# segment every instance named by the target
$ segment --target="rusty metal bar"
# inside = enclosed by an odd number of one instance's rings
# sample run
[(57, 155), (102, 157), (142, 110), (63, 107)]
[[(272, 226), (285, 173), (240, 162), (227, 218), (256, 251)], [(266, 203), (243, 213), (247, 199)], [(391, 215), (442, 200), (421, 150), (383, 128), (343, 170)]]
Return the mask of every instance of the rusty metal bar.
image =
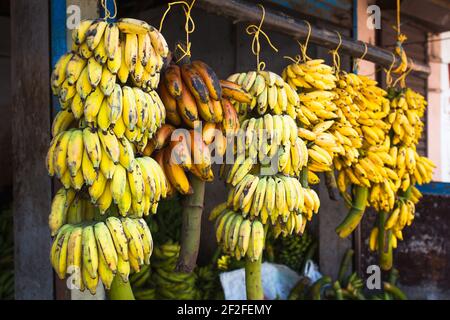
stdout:
[[(197, 0), (196, 5), (209, 12), (231, 18), (236, 22), (245, 22), (256, 23), (260, 21), (261, 17), (261, 9), (256, 5), (240, 0), (229, 0), (225, 1), (213, 0)], [(357, 58), (362, 56), (365, 51), (365, 47), (367, 44), (367, 52), (364, 59), (375, 63), (385, 68), (389, 68), (394, 60), (391, 51), (359, 41), (356, 41), (342, 35), (342, 43), (340, 48), (340, 52)], [(264, 23), (264, 28), (279, 32), (293, 37), (293, 39), (304, 39), (308, 34), (309, 28), (306, 22), (276, 11), (267, 8)], [(311, 31), (310, 42), (323, 47), (334, 49), (339, 45), (339, 38), (336, 32), (322, 28), (312, 26)], [(415, 62), (411, 62), (413, 67), (413, 72), (422, 77), (427, 77), (430, 73), (430, 67), (421, 63)]]

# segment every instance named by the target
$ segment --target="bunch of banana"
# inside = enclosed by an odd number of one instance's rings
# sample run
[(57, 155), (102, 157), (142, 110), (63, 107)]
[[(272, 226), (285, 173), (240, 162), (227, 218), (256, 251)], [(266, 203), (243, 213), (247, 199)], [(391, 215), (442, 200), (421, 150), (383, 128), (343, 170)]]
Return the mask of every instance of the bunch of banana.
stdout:
[[(186, 171), (191, 173), (204, 181), (211, 181), (215, 178), (212, 169), (212, 158), (210, 148), (214, 146), (214, 150), (221, 156), (225, 153), (227, 142), (220, 130), (215, 130), (214, 127), (206, 125), (203, 131), (196, 129), (187, 130), (183, 129), (176, 132), (172, 125), (167, 124), (158, 130), (155, 136), (151, 141), (151, 147), (146, 149), (162, 167), (168, 182), (171, 196), (175, 190), (184, 195), (193, 193)], [(205, 132), (205, 129), (213, 131), (213, 133)]]
[[(79, 26), (72, 33), (73, 46), (72, 51), (62, 56), (56, 64), (51, 76), (51, 83), (54, 94), (58, 94), (63, 104), (67, 103), (70, 96), (74, 90), (78, 79), (83, 76), (89, 80), (82, 83), (87, 86), (83, 91), (93, 90), (98, 86), (110, 93), (117, 77), (122, 84), (127, 83), (128, 79), (132, 79), (132, 84), (137, 86), (148, 92), (157, 88), (159, 80), (159, 73), (169, 52), (166, 41), (159, 31), (145, 22), (140, 20), (128, 18), (123, 18), (115, 22), (107, 22), (101, 19), (81, 21)], [(84, 70), (87, 64), (88, 70)]]
[(111, 216), (104, 221), (86, 222), (75, 224), (67, 224), (61, 227), (57, 233), (51, 248), (50, 259), (53, 267), (60, 279), (64, 279), (68, 275), (72, 285), (82, 291), (86, 288), (93, 294), (95, 294), (99, 279), (108, 290), (116, 273), (120, 275), (123, 281), (127, 282), (130, 270), (139, 271), (142, 265), (150, 263), (150, 259), (153, 249), (153, 241), (149, 228), (143, 219), (119, 218)]
[(133, 294), (136, 300), (151, 300), (156, 299), (156, 290), (151, 282), (151, 274), (152, 274), (150, 265), (144, 265), (139, 272), (136, 272), (130, 275), (129, 280), (133, 290)]
[(282, 73), (282, 78), (296, 90), (300, 89), (306, 91), (307, 89), (320, 90), (330, 90), (334, 88), (336, 79), (333, 68), (325, 64), (323, 59), (315, 59), (311, 60), (307, 60), (303, 62), (292, 63), (285, 68)]
[(148, 156), (134, 159), (129, 171), (119, 163), (115, 166), (111, 161), (110, 165), (114, 167), (111, 176), (104, 175), (102, 171), (89, 167), (93, 176), (92, 184), (88, 184), (80, 191), (70, 186), (60, 189), (53, 198), (49, 220), (49, 226), (53, 235), (66, 223), (76, 223), (87, 220), (92, 220), (97, 210), (102, 215), (114, 208), (123, 216), (131, 215), (141, 217), (150, 213), (156, 213), (159, 199), (167, 197), (168, 183), (162, 169), (156, 161)]
[(152, 281), (154, 284), (156, 291), (156, 299), (196, 299), (199, 293), (196, 288), (196, 278), (195, 273), (184, 273), (174, 272), (180, 251), (180, 244), (170, 241), (155, 247), (151, 262), (152, 268)]
[(196, 275), (196, 287), (198, 291), (198, 299), (203, 300), (208, 300), (217, 299), (223, 300), (224, 296), (221, 285), (219, 276), (216, 269), (215, 269), (214, 265), (210, 264), (202, 267), (197, 267), (194, 271)]
[[(280, 219), (276, 220), (273, 225), (273, 229), (274, 237), (277, 238), (281, 235), (283, 237), (287, 237), (293, 235), (293, 234), (301, 236), (305, 230), (306, 224), (306, 217), (302, 214), (295, 212), (289, 212), (288, 217), (286, 221)], [(306, 190), (311, 190), (310, 188)]]
[[(267, 113), (271, 113), (276, 115), (287, 114), (293, 119), (296, 118), (300, 105), (300, 100), (294, 89), (277, 74), (269, 71), (248, 71), (250, 72), (237, 73), (230, 75), (225, 83), (230, 87), (229, 82), (234, 83), (242, 87), (244, 93), (248, 91), (249, 95), (241, 94), (236, 94), (233, 98), (233, 103), (238, 113), (245, 115), (255, 110), (256, 114), (263, 115)], [(242, 96), (246, 98), (241, 100), (237, 99)]]
[(202, 61), (197, 60), (190, 63), (179, 65), (172, 63), (164, 70), (161, 83), (158, 90), (166, 108), (168, 122), (177, 127), (184, 125), (189, 128), (194, 128), (195, 124), (199, 119), (208, 122), (220, 123), (225, 120), (225, 116), (222, 104), (222, 89), (220, 81), (212, 68)]
[(227, 255), (221, 255), (219, 259), (217, 259), (217, 269), (221, 271), (225, 271), (229, 270), (230, 264), (231, 256)]
[(409, 88), (399, 90), (391, 89), (389, 93), (391, 97), (391, 112), (388, 119), (389, 123), (391, 123), (394, 135), (392, 140), (394, 145), (402, 144), (406, 146), (417, 145), (420, 137), (423, 131), (424, 125), (421, 119), (423, 117), (427, 103), (424, 97)]
[(335, 154), (336, 161), (343, 163), (347, 166), (350, 166), (357, 161), (360, 155), (359, 150), (362, 146), (362, 136), (358, 120), (360, 112), (360, 109), (356, 102), (356, 96), (357, 88), (353, 86), (355, 75), (342, 72), (340, 72), (337, 76), (336, 88), (333, 89), (336, 95), (333, 101), (338, 108), (336, 112), (338, 118), (330, 129), (330, 134), (335, 137), (341, 146), (341, 150)]
[(246, 219), (239, 213), (233, 211), (226, 208), (226, 204), (223, 203), (213, 209), (209, 217), (210, 221), (215, 220), (216, 239), (223, 251), (239, 260), (244, 257), (248, 258), (252, 261), (256, 261), (261, 257), (265, 241), (265, 233), (263, 224), (257, 219)]
[[(366, 203), (388, 217), (382, 219), (379, 214), (377, 224), (372, 230), (368, 241), (370, 250), (374, 251), (378, 250), (380, 254), (380, 263), (384, 269), (390, 269), (392, 265), (392, 249), (396, 249), (398, 240), (403, 240), (402, 229), (412, 223), (414, 218), (415, 206), (421, 195), (419, 191), (415, 188), (415, 184), (422, 184), (431, 181), (434, 165), (428, 158), (419, 156), (416, 150), (416, 146), (423, 130), (423, 124), (420, 119), (424, 113), (426, 102), (423, 97), (408, 88), (399, 90), (391, 88), (387, 92), (377, 87), (376, 81), (360, 76), (348, 74), (345, 79), (341, 77), (338, 82), (338, 88), (346, 90), (359, 111), (356, 117), (343, 112), (349, 123), (353, 125), (353, 129), (362, 136), (362, 145), (359, 150), (359, 157), (353, 162), (348, 156), (334, 159), (334, 164), (339, 173), (337, 181), (338, 187), (348, 201), (353, 203), (353, 207), (344, 221), (337, 229), (340, 236), (344, 237), (350, 233), (352, 229), (358, 225), (364, 211)], [(349, 185), (356, 186), (354, 195), (346, 193)]]
[(340, 120), (342, 114), (335, 102), (338, 94), (333, 91), (336, 87), (336, 77), (332, 68), (324, 64), (324, 60), (319, 59), (307, 61), (303, 63), (294, 63), (288, 66), (283, 70), (282, 77), (287, 82), (298, 92), (300, 103), (296, 116), (298, 125), (298, 136), (308, 141), (309, 165), (310, 182), (314, 184), (320, 181), (316, 174), (318, 172), (324, 172), (332, 170), (332, 162), (336, 154), (345, 154), (345, 143), (350, 142), (345, 138), (340, 136), (340, 133), (335, 134), (333, 128), (340, 122), (340, 127), (343, 127), (344, 122)]
[(276, 240), (275, 245), (276, 262), (283, 264), (291, 268), (292, 270), (300, 272), (302, 266), (307, 258), (307, 254), (310, 249), (314, 244), (314, 240), (310, 234), (311, 233), (305, 231), (301, 237), (281, 237)]
[(283, 79), (297, 91), (301, 105), (297, 113), (298, 120), (306, 126), (310, 126), (318, 123), (321, 119), (326, 120), (336, 119), (338, 117), (336, 113), (337, 108), (333, 101), (335, 95), (332, 90), (336, 87), (336, 79), (333, 68), (325, 64), (323, 59), (307, 60), (302, 63), (294, 63), (289, 65), (283, 70), (282, 75)]
[[(241, 129), (237, 135), (237, 158), (231, 169), (228, 179), (228, 183), (234, 178), (234, 185), (252, 168), (252, 164), (258, 159), (260, 163), (266, 163), (273, 159), (277, 160), (277, 170), (287, 175), (298, 176), (302, 167), (306, 166), (308, 159), (308, 152), (304, 141), (297, 134), (297, 126), (294, 120), (288, 115), (275, 115), (267, 114), (262, 117), (245, 119), (241, 125)], [(239, 172), (235, 179), (234, 174)]]
[[(317, 214), (320, 204), (319, 198), (313, 189), (303, 188), (298, 179), (279, 174), (272, 176), (258, 176), (249, 173), (238, 183), (230, 189), (227, 202), (227, 206), (234, 211), (240, 211), (244, 218), (248, 216), (252, 219), (258, 217), (264, 225), (269, 218), (274, 226), (278, 220), (282, 224), (296, 222), (291, 218), (300, 219), (297, 223), (300, 231), (304, 228), (306, 221), (311, 219), (313, 212)], [(296, 216), (304, 212), (305, 218)]]
[[(85, 98), (80, 98), (79, 92), (75, 93), (72, 103), (57, 114), (52, 125), (52, 134), (55, 136), (69, 128), (81, 126), (83, 127), (88, 126), (94, 129), (113, 133), (119, 138), (125, 137), (131, 141), (138, 143), (141, 147), (146, 145), (148, 139), (152, 137), (156, 131), (165, 121), (166, 115), (164, 105), (155, 90), (147, 93), (136, 87), (121, 86), (118, 84), (113, 83), (111, 92), (109, 96), (105, 95), (97, 88)], [(80, 78), (79, 81), (85, 81)]]
[[(347, 122), (346, 126), (336, 125), (334, 133), (339, 138), (349, 140), (344, 147), (346, 153), (334, 158), (334, 166), (339, 171), (338, 182), (339, 191), (344, 194), (350, 184), (369, 188), (374, 186), (372, 190), (377, 194), (381, 190), (387, 191), (381, 195), (388, 200), (379, 202), (389, 206), (393, 205), (394, 197), (397, 188), (392, 181), (396, 176), (395, 172), (389, 169), (387, 165), (393, 165), (394, 160), (390, 152), (391, 142), (389, 135), (390, 125), (385, 121), (390, 111), (389, 101), (386, 97), (387, 93), (377, 86), (377, 82), (366, 77), (349, 73), (341, 74), (337, 83), (339, 95), (345, 103), (338, 103)], [(343, 132), (348, 132), (347, 136), (343, 136)]]
[(89, 222), (99, 218), (100, 210), (91, 202), (89, 198), (82, 193), (78, 192), (71, 188), (67, 189), (61, 187), (57, 192), (53, 199), (49, 216), (49, 225), (52, 237), (56, 235), (61, 227), (66, 224), (77, 224), (84, 221)]

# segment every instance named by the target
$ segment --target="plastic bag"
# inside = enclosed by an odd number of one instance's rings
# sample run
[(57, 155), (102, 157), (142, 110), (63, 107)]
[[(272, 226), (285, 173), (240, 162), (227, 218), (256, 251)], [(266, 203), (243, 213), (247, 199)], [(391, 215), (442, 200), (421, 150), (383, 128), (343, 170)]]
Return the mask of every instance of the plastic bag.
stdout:
[(318, 267), (312, 260), (308, 260), (305, 265), (304, 273), (303, 276), (310, 278), (312, 283), (313, 283), (322, 278), (322, 274), (317, 270), (319, 269)]
[[(264, 298), (269, 300), (280, 299), (287, 299), (290, 292), (293, 287), (298, 281), (300, 277), (297, 273), (286, 266), (272, 263), (264, 262), (261, 269), (263, 290), (264, 290)], [(239, 269), (233, 271), (221, 273), (220, 275), (220, 279), (226, 300), (246, 300), (245, 275), (245, 269)]]

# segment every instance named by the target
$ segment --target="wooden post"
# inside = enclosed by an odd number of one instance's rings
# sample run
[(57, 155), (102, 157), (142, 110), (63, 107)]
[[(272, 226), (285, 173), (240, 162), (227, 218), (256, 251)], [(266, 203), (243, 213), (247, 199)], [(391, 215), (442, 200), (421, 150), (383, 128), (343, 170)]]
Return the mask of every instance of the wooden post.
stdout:
[(48, 217), (51, 201), (51, 181), (47, 174), (44, 161), (50, 139), (50, 92), (49, 77), (50, 73), (49, 34), (49, 1), (45, 0), (28, 1), (24, 0), (11, 1), (11, 84), (13, 112), (12, 121), (13, 169), (13, 199), (15, 246), (15, 291), (16, 299), (53, 299), (53, 275), (49, 259), (50, 246), (51, 240), (48, 225)]

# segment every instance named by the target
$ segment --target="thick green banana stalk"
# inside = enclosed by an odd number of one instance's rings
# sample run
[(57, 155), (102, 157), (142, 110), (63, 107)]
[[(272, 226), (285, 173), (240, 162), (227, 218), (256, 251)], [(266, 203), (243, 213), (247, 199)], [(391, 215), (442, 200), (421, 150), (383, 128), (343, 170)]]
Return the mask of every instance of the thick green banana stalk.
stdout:
[(123, 282), (122, 278), (117, 274), (114, 278), (113, 283), (112, 281), (111, 287), (108, 293), (108, 296), (110, 300), (135, 300), (135, 298), (131, 288), (130, 282)]
[(383, 282), (383, 286), (384, 290), (385, 291), (393, 295), (395, 299), (402, 300), (406, 300), (408, 299), (404, 292), (402, 291), (396, 286), (395, 285), (388, 282)]
[(333, 287), (335, 294), (335, 299), (338, 300), (344, 300), (341, 286), (340, 285), (339, 281), (335, 281), (333, 285)]
[(196, 177), (192, 173), (189, 177), (193, 189), (193, 193), (185, 198), (184, 208), (182, 214), (182, 227), (180, 243), (181, 249), (176, 269), (177, 271), (189, 273), (193, 271), (196, 265), (197, 258), (199, 249), (201, 228), (201, 221), (203, 209), (205, 186), (205, 182)]
[(245, 264), (245, 270), (246, 288), (247, 300), (264, 300), (264, 294), (262, 284), (261, 272), (262, 256), (257, 260), (253, 262), (247, 258)]
[(349, 268), (351, 266), (352, 260), (354, 254), (354, 250), (350, 249), (348, 249), (345, 254), (341, 262), (341, 263), (338, 274), (338, 281), (341, 283), (345, 282), (344, 281)]
[(324, 171), (325, 180), (325, 184), (327, 188), (328, 194), (330, 199), (335, 201), (339, 200), (339, 191), (337, 187), (336, 177), (335, 179), (334, 171), (326, 171), (325, 173)]
[(306, 166), (301, 170), (300, 177), (300, 182), (303, 188), (308, 188), (308, 167)]
[(351, 209), (350, 210), (344, 220), (336, 229), (336, 231), (341, 238), (345, 238), (353, 232), (359, 224), (363, 216), (367, 202), (368, 192), (368, 188), (359, 186), (354, 186), (355, 190), (355, 193)]
[(309, 277), (302, 277), (297, 283), (291, 291), (288, 297), (288, 300), (305, 300), (305, 296), (306, 290), (310, 287), (312, 283)]
[(384, 227), (387, 216), (386, 212), (380, 211), (378, 214), (378, 237), (377, 242), (378, 240), (378, 250), (380, 267), (384, 270), (390, 270), (392, 267), (393, 261), (392, 242), (391, 244), (392, 230), (385, 230), (385, 227)]

